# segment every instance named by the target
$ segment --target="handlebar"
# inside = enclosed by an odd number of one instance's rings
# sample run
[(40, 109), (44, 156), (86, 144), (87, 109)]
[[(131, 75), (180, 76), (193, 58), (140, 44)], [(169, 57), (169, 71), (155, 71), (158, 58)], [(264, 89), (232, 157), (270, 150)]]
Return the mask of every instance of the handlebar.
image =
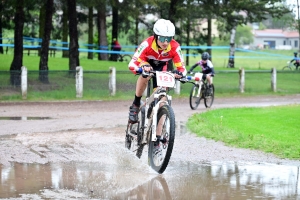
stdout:
[[(156, 75), (156, 70), (151, 70), (148, 72), (142, 71), (144, 70), (140, 67), (129, 67), (130, 70), (134, 72), (139, 75), (140, 74), (142, 74), (143, 77), (146, 78), (150, 76), (154, 76), (155, 73)], [(180, 81), (184, 76), (181, 78), (175, 78), (175, 79)]]

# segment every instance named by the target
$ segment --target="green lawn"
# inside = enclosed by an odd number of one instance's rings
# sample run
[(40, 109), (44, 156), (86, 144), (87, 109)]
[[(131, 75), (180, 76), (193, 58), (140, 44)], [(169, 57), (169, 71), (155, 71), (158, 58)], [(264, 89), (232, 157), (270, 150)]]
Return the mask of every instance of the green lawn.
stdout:
[(288, 105), (286, 106), (277, 106), (253, 108), (227, 108), (212, 110), (199, 114), (195, 114), (188, 120), (187, 125), (188, 128), (199, 136), (203, 136), (217, 141), (221, 141), (230, 146), (260, 150), (268, 153), (272, 153), (282, 158), (296, 159), (300, 159), (300, 139), (299, 135), (300, 125), (300, 105)]

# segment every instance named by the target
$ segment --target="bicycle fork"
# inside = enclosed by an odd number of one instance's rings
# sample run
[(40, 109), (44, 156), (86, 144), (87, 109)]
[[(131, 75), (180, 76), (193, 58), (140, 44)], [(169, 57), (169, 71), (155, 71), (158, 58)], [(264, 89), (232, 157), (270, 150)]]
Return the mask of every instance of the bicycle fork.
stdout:
[[(146, 117), (145, 118), (144, 130), (146, 130), (144, 135), (143, 138), (142, 143), (147, 143), (147, 141), (150, 141), (150, 133), (151, 135), (151, 141), (155, 142), (157, 139), (156, 135), (157, 129), (157, 117), (158, 111), (161, 106), (160, 106), (161, 104), (165, 105), (169, 105), (169, 100), (170, 102), (172, 97), (168, 95), (167, 96), (165, 92), (164, 94), (161, 93), (157, 94), (154, 94), (154, 99), (158, 99), (158, 97), (162, 95), (166, 97), (168, 99), (166, 100), (160, 100), (153, 106), (151, 114), (149, 119)], [(149, 98), (146, 99), (146, 102), (145, 117), (146, 115), (147, 117), (149, 105)], [(165, 142), (163, 138), (159, 141)]]

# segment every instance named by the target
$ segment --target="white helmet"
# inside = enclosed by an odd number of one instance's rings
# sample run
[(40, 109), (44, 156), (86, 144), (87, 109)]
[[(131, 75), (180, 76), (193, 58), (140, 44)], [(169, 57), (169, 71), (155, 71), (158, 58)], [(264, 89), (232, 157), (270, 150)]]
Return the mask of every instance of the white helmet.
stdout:
[(175, 34), (175, 27), (173, 23), (170, 20), (160, 19), (156, 21), (154, 25), (153, 30), (156, 35), (164, 36), (168, 36), (173, 37)]

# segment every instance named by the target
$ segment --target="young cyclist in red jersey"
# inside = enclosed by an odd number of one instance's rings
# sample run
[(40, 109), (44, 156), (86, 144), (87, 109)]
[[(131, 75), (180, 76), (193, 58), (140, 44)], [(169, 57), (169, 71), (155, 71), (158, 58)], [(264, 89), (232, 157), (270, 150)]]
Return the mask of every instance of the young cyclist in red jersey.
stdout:
[[(144, 71), (149, 72), (150, 70), (161, 71), (167, 71), (168, 62), (173, 61), (174, 65), (177, 68), (173, 71), (175, 78), (180, 78), (184, 75), (186, 75), (186, 71), (184, 61), (179, 43), (173, 39), (175, 32), (175, 26), (170, 20), (160, 19), (155, 22), (153, 29), (154, 35), (147, 38), (140, 44), (128, 65), (129, 69), (136, 68), (140, 68)], [(129, 121), (134, 122), (138, 122), (138, 114), (140, 105), (140, 101), (144, 91), (147, 86), (148, 79), (140, 75), (137, 81), (135, 95), (133, 103), (129, 109)], [(157, 80), (153, 79), (153, 88), (157, 87), (156, 81)], [(133, 73), (136, 74), (136, 70), (132, 70)]]

